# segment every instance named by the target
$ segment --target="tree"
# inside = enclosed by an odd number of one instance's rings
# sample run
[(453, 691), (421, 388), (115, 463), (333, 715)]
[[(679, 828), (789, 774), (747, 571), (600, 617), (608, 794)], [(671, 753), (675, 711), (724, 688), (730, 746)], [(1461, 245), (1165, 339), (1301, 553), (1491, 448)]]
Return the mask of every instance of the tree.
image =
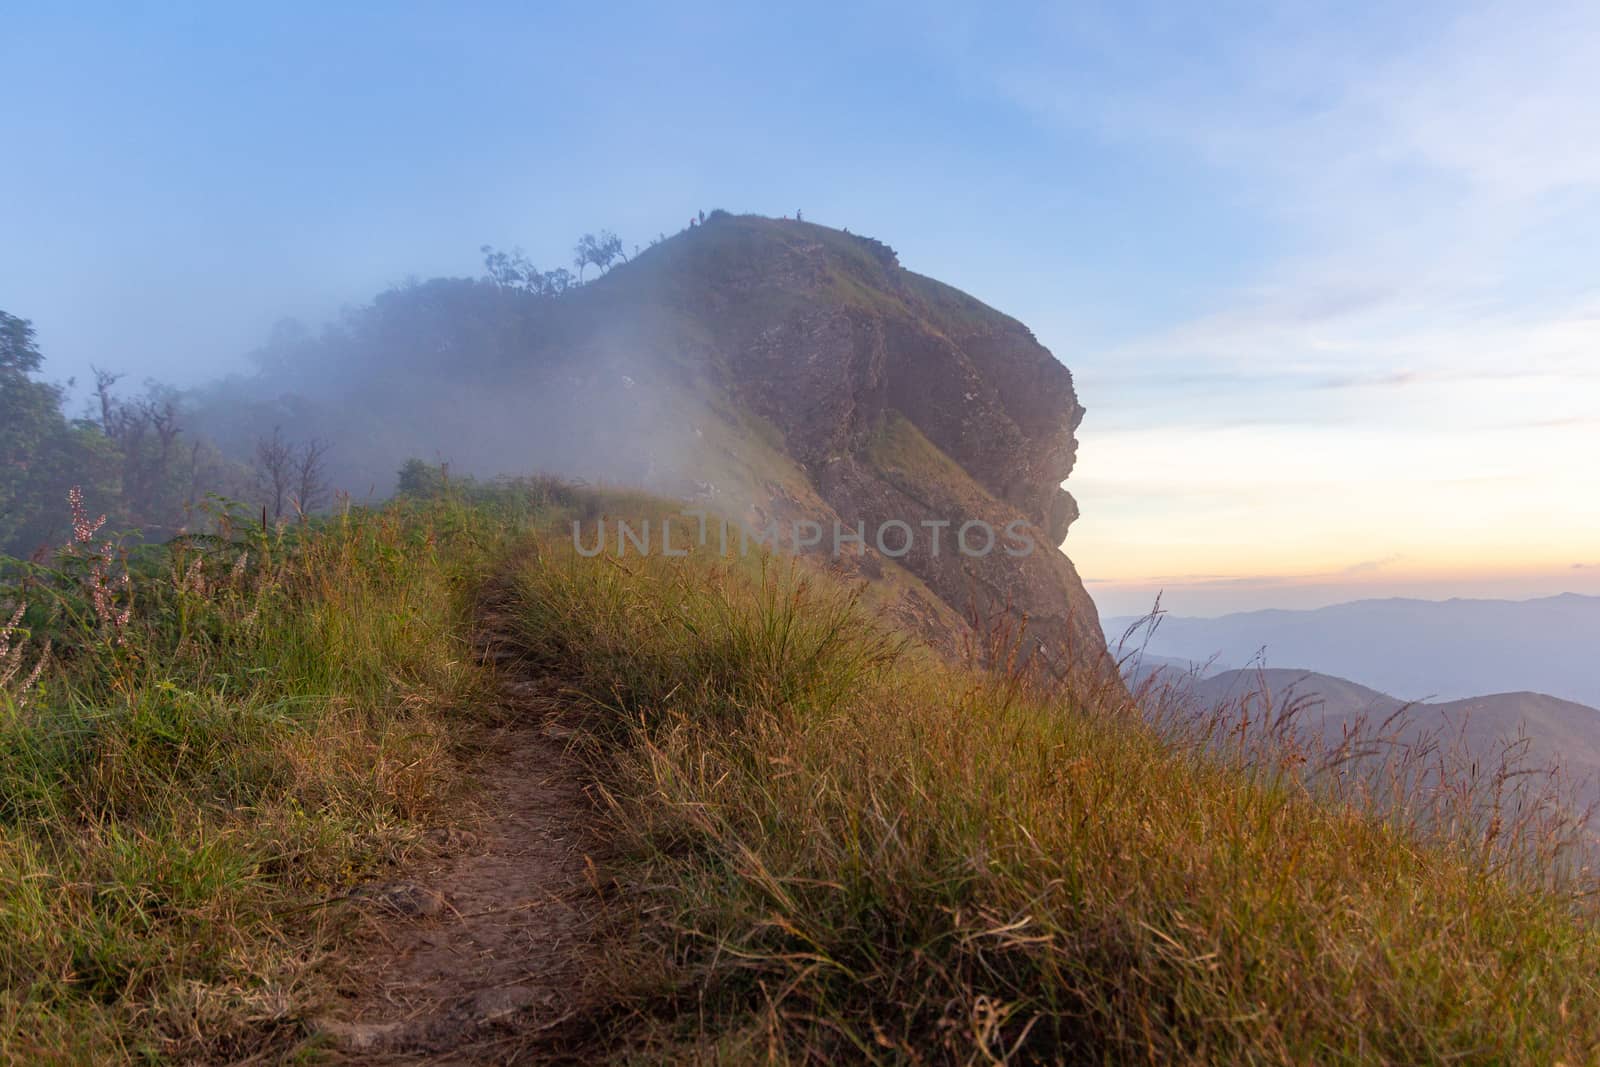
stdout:
[(116, 490), (116, 458), (114, 449), (93, 425), (71, 423), (62, 412), (63, 389), (33, 377), (44, 363), (30, 322), (0, 310), (0, 551), (25, 555), (59, 542), (63, 532), (67, 489), (81, 483), (97, 499), (112, 499)]
[(314, 511), (321, 506), (328, 488), (325, 473), (326, 458), (331, 446), (322, 438), (313, 438), (302, 446), (296, 446), (284, 438), (280, 426), (274, 426), (271, 436), (258, 440), (255, 455), (258, 485), (264, 497), (264, 505), (275, 521), (282, 518), (288, 505), (301, 515)]
[(187, 521), (188, 506), (206, 491), (248, 492), (247, 469), (225, 458), (210, 442), (186, 438), (178, 394), (170, 388), (147, 382), (145, 395), (131, 400), (117, 396), (113, 388), (123, 375), (94, 367), (94, 404), (84, 418), (68, 419), (63, 412), (64, 389), (35, 377), (44, 363), (30, 322), (0, 311), (0, 552), (24, 555), (60, 545), (66, 532), (65, 505), (68, 489), (78, 484), (119, 530), (171, 533)]
[(530, 290), (545, 296), (554, 296), (559, 295), (575, 287), (578, 283), (571, 273), (562, 267), (539, 275), (533, 284), (529, 286)]
[(574, 249), (574, 262), (579, 270), (580, 283), (585, 265), (593, 265), (603, 273), (618, 259), (626, 263), (628, 258), (623, 249), (623, 244), (616, 234), (608, 230), (602, 230), (599, 235), (585, 234), (580, 238)]
[(315, 510), (321, 506), (327, 489), (325, 474), (325, 458), (331, 446), (328, 442), (319, 438), (313, 438), (300, 450), (296, 460), (296, 487), (295, 504), (298, 511), (303, 514)]
[(95, 393), (99, 404), (101, 429), (109, 437), (113, 437), (117, 404), (112, 389), (124, 375), (103, 370), (97, 367), (90, 366), (95, 379)]
[(125, 375), (93, 367), (100, 433), (115, 445), (121, 459), (121, 484), (117, 512), (119, 522), (163, 526), (175, 523), (195, 496), (193, 452), (186, 473), (178, 440), (184, 431), (176, 391), (147, 381), (145, 397), (129, 401), (117, 397), (112, 389)]
[(257, 441), (255, 461), (259, 484), (266, 497), (266, 506), (275, 522), (282, 517), (285, 501), (295, 474), (295, 462), (294, 449), (283, 439), (281, 427), (274, 426), (271, 436)]
[(439, 494), (444, 483), (440, 467), (428, 464), (420, 458), (413, 457), (406, 460), (398, 472), (397, 483), (397, 491), (400, 495), (419, 498), (430, 498)]
[(400, 495), (420, 499), (430, 499), (442, 495), (449, 486), (448, 464), (428, 464), (423, 459), (412, 457), (404, 463), (398, 473), (397, 490)]
[(575, 277), (565, 269), (542, 271), (528, 260), (519, 247), (508, 253), (487, 244), (480, 246), (486, 274), (500, 288), (520, 289), (540, 296), (556, 296), (583, 283), (586, 267), (594, 265), (602, 274), (618, 261), (629, 261), (621, 239), (612, 231), (603, 230), (597, 235), (590, 233), (584, 234), (574, 247), (573, 264), (578, 273)]
[(480, 249), (484, 257), (485, 271), (493, 282), (501, 288), (519, 289), (540, 296), (557, 296), (580, 283), (570, 272), (563, 268), (542, 272), (525, 257), (520, 248), (506, 253), (484, 244)]
[(31, 322), (0, 311), (0, 374), (7, 376), (24, 376), (37, 372), (42, 364), (42, 356), (34, 340), (35, 332)]
[(492, 281), (503, 288), (527, 288), (532, 280), (540, 274), (526, 258), (520, 248), (516, 248), (509, 254), (486, 244), (479, 248), (484, 257), (485, 269)]

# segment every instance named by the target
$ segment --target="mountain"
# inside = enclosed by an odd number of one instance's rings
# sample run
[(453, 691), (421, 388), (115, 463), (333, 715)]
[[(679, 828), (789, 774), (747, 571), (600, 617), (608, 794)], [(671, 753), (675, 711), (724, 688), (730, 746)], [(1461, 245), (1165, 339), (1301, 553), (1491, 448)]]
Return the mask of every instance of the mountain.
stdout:
[(1342, 678), (1314, 672), (1286, 669), (1228, 670), (1194, 682), (1192, 691), (1200, 707), (1213, 707), (1256, 695), (1269, 696), (1276, 711), (1294, 704), (1303, 704), (1302, 718), (1331, 723), (1352, 722), (1360, 717), (1381, 721), (1405, 706), (1402, 700)]
[(1202, 715), (1221, 708), (1225, 718), (1235, 717), (1242, 706), (1259, 722), (1270, 707), (1273, 720), (1292, 707), (1299, 730), (1333, 747), (1360, 723), (1411, 744), (1433, 737), (1445, 748), (1493, 769), (1508, 745), (1526, 738), (1525, 766), (1543, 768), (1559, 764), (1575, 783), (1581, 783), (1584, 802), (1600, 802), (1600, 709), (1534, 692), (1508, 692), (1439, 703), (1411, 703), (1345, 679), (1313, 671), (1289, 669), (1227, 670), (1204, 678), (1159, 664), (1145, 674), (1154, 679), (1145, 689), (1146, 706), (1169, 712), (1177, 706)]
[(386, 487), (406, 456), (449, 461), (452, 470), (481, 476), (543, 472), (646, 487), (735, 517), (754, 532), (777, 530), (785, 546), (829, 554), (840, 537), (839, 570), (866, 580), (892, 613), (950, 651), (988, 642), (1027, 617), (1027, 650), (1061, 665), (1084, 664), (1111, 678), (1096, 610), (1070, 560), (1057, 549), (1078, 509), (1061, 485), (1073, 469), (1082, 414), (1069, 372), (1023, 324), (942, 283), (904, 269), (887, 244), (820, 225), (715, 212), (707, 222), (660, 241), (588, 284), (553, 297), (479, 281), (444, 279), (391, 290), (320, 338), (286, 329), (259, 356), (260, 374), (198, 399), (216, 415), (205, 428), (243, 453), (275, 426), (331, 441), (340, 483)]
[[(1255, 662), (1260, 653), (1266, 664), (1311, 664), (1327, 674), (1348, 678), (1407, 700), (1459, 700), (1483, 693), (1538, 692), (1586, 705), (1600, 705), (1600, 674), (1592, 666), (1600, 634), (1600, 597), (1566, 594), (1524, 601), (1455, 599), (1439, 602), (1403, 598), (1359, 601), (1308, 611), (1267, 610), (1210, 618), (1164, 617), (1148, 642), (1148, 652), (1165, 657), (1240, 664)], [(1112, 618), (1105, 621), (1106, 633), (1119, 636), (1136, 620)]]

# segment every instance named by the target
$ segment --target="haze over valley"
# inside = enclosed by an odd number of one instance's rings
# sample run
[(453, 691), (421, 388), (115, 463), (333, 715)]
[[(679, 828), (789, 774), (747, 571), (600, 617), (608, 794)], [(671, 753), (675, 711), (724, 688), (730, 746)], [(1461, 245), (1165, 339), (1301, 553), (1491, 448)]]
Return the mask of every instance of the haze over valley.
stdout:
[[(1493, 693), (1529, 690), (1600, 707), (1600, 671), (1595, 670), (1595, 635), (1600, 632), (1600, 598), (1566, 594), (1524, 601), (1456, 599), (1440, 602), (1401, 598), (1355, 602), (1306, 611), (1266, 610), (1203, 619), (1163, 614), (1154, 629), (1138, 628), (1123, 646), (1126, 653), (1140, 648), (1155, 656), (1223, 668), (1267, 667), (1308, 669), (1343, 677), (1410, 701), (1456, 700)], [(1139, 621), (1136, 617), (1107, 617), (1103, 626), (1114, 645)]]

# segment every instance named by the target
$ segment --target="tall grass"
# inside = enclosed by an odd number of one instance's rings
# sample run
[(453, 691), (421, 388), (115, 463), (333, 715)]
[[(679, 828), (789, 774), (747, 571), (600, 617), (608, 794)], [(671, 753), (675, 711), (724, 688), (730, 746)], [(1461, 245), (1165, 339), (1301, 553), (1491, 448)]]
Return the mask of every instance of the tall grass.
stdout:
[(1346, 796), (1327, 797), (1292, 763), (1231, 759), (1154, 727), (1104, 687), (1050, 690), (1006, 672), (950, 668), (899, 644), (826, 579), (773, 563), (751, 566), (701, 559), (580, 559), (556, 537), (525, 558), (507, 594), (528, 662), (560, 679), (605, 744), (588, 749), (605, 789), (638, 924), (617, 975), (616, 1008), (647, 1022), (629, 1057), (817, 1062), (1590, 1062), (1600, 1055), (1600, 934), (1585, 885), (1499, 864), (1487, 850)]
[(74, 544), (45, 565), (9, 562), (0, 596), (11, 653), (24, 648), (43, 666), (26, 686), (11, 677), (0, 695), (0, 1062), (231, 1059), (292, 1042), (299, 1036), (316, 954), (328, 946), (327, 900), (391, 862), (453, 787), (452, 717), (477, 701), (482, 681), (467, 640), (471, 603), (502, 527), (486, 516), (448, 503), (342, 513), (319, 523), (268, 530), (221, 511), (208, 534), (135, 550), (105, 539), (77, 501)]
[[(1454, 808), (1391, 804), (1369, 789), (1338, 786), (1340, 764), (1235, 736), (1231, 722), (1189, 733), (1150, 722), (1104, 678), (1047, 685), (1003, 647), (979, 650), (984, 669), (950, 666), (878, 622), (853, 590), (790, 561), (577, 557), (568, 533), (521, 540), (526, 522), (671, 506), (537, 482), (464, 489), (276, 531), (223, 516), (210, 534), (134, 551), (90, 529), (49, 566), (10, 563), (0, 601), (0, 700), (0, 1061), (235, 1060), (294, 1048), (337, 924), (323, 904), (392, 864), (459, 782), (453, 742), (487, 695), (469, 640), (485, 587), (525, 669), (562, 687), (599, 786), (623, 892), (602, 1038), (627, 1059), (811, 1062), (1588, 1062), (1600, 1058), (1600, 943), (1589, 880), (1566, 867), (1550, 823), (1516, 815), (1488, 836), (1505, 781)], [(989, 636), (1002, 647), (1023, 637), (1000, 625)]]
[(1132, 703), (1172, 745), (1203, 751), (1209, 758), (1259, 776), (1263, 772), (1289, 779), (1328, 808), (1351, 808), (1382, 819), (1437, 848), (1464, 852), (1475, 865), (1516, 881), (1582, 897), (1594, 892), (1600, 810), (1584, 797), (1584, 783), (1559, 765), (1532, 758), (1532, 739), (1522, 729), (1489, 742), (1472, 742), (1465, 719), (1454, 725), (1416, 721), (1427, 705), (1403, 704), (1381, 716), (1370, 711), (1319, 723), (1325, 705), (1319, 694), (1292, 683), (1275, 692), (1265, 668), (1241, 676), (1228, 697), (1209, 704), (1196, 696), (1196, 685), (1206, 668), (1141, 670), (1142, 643), (1160, 622), (1159, 602), (1155, 612), (1131, 626), (1114, 651), (1124, 673), (1133, 680)]

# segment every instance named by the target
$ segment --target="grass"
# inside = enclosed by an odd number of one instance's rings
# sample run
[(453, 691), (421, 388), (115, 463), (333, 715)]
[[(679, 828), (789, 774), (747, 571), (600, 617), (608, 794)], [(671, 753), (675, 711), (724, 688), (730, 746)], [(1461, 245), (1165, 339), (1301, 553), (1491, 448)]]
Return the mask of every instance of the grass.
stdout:
[(1499, 851), (1358, 805), (1273, 762), (1235, 760), (1152, 727), (1108, 693), (1070, 698), (1006, 671), (985, 674), (936, 664), (864, 618), (851, 592), (786, 564), (706, 560), (578, 559), (555, 538), (522, 562), (512, 590), (528, 662), (562, 679), (602, 740), (587, 751), (611, 801), (609, 820), (636, 920), (614, 1010), (642, 1021), (616, 1053), (624, 1059), (810, 1062), (1593, 1062), (1600, 1054), (1600, 941), (1585, 884), (1498, 861)]
[[(305, 1040), (323, 958), (340, 950), (337, 910), (320, 906), (392, 868), (461, 787), (462, 743), (490, 700), (469, 639), (482, 596), (511, 627), (522, 669), (554, 682), (584, 728), (574, 746), (594, 774), (610, 851), (610, 969), (589, 983), (599, 1001), (581, 1055), (627, 1062), (806, 1062), (1579, 1063), (1600, 1060), (1600, 943), (1588, 874), (1574, 871), (1548, 823), (1501, 815), (1494, 776), (1484, 820), (1442, 817), (1439, 803), (1377, 804), (1295, 750), (1151, 724), (1103, 683), (1048, 688), (1008, 664), (1003, 628), (977, 668), (943, 662), (869, 611), (864, 592), (797, 562), (771, 558), (577, 557), (571, 520), (676, 513), (675, 503), (538, 482), (472, 487), (277, 532), (222, 522), (214, 534), (124, 555), (93, 532), (51, 567), (12, 566), (0, 652), (0, 1061), (150, 1062), (315, 1056)], [(1446, 794), (1454, 785), (1418, 776), (1413, 787)]]
[(467, 645), (471, 602), (503, 526), (481, 511), (436, 504), (344, 513), (313, 526), (264, 531), (224, 520), (218, 534), (125, 553), (92, 530), (51, 568), (11, 564), (6, 604), (29, 604), (14, 636), (42, 666), (33, 685), (0, 692), (0, 1059), (9, 1062), (225, 1061), (292, 1044), (300, 1037), (317, 955), (331, 945), (336, 926), (318, 906), (393, 863), (457, 784), (452, 739), (481, 695), (482, 677)]
[(908, 490), (911, 486), (931, 484), (943, 487), (950, 495), (980, 500), (990, 496), (967, 472), (929, 440), (916, 425), (899, 412), (890, 409), (875, 428), (868, 442), (867, 455), (876, 467), (897, 486)]

